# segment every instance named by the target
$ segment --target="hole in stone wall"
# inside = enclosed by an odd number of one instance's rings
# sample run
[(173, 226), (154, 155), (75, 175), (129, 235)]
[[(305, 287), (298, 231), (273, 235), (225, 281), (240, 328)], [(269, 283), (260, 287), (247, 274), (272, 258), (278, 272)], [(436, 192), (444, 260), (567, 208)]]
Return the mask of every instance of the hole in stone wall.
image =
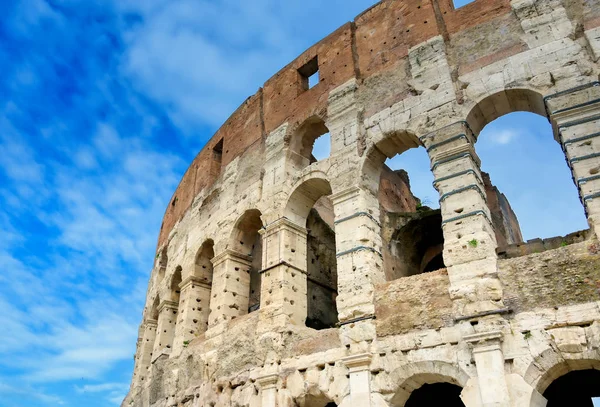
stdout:
[(560, 145), (554, 141), (551, 125), (544, 116), (528, 112), (513, 112), (492, 121), (485, 126), (478, 137), (476, 151), (481, 160), (482, 175), (485, 185), (488, 204), (494, 225), (499, 249), (539, 237), (563, 236), (575, 230), (588, 229), (588, 224), (570, 170), (565, 164), (565, 159)]
[(212, 152), (212, 161), (210, 164), (210, 175), (213, 180), (219, 177), (222, 169), (222, 158), (223, 154), (224, 140), (220, 139), (214, 146)]
[(301, 81), (301, 85), (303, 90), (307, 90), (312, 88), (318, 84), (320, 80), (319, 67), (318, 60), (318, 56), (316, 56), (297, 70), (300, 75)]

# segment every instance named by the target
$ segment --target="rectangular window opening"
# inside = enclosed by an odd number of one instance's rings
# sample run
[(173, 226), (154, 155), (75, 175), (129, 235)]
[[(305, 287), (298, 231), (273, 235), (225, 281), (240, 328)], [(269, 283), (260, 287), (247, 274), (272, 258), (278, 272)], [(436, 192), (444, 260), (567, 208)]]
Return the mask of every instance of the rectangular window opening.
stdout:
[(468, 4), (475, 2), (477, 0), (453, 0), (453, 4), (455, 9), (457, 9), (462, 7)]
[(318, 84), (320, 80), (318, 58), (318, 56), (316, 56), (297, 70), (300, 75), (302, 80), (302, 86), (305, 91), (312, 88)]
[(213, 172), (214, 170), (216, 177), (221, 171), (222, 162), (223, 144), (223, 139), (221, 139), (213, 148)]

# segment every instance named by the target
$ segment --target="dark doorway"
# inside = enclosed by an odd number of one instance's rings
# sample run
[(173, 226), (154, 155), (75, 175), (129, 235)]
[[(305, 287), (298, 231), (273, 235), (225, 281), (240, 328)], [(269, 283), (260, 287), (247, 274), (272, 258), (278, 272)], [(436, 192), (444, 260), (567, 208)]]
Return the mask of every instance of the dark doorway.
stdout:
[(600, 397), (600, 370), (582, 370), (571, 372), (555, 380), (546, 390), (543, 395), (548, 401), (547, 407), (561, 407), (565, 406), (574, 407), (594, 407), (592, 398)]
[(404, 407), (432, 407), (436, 406), (453, 407), (465, 407), (460, 397), (460, 393), (462, 392), (462, 388), (456, 385), (448, 383), (437, 383), (433, 384), (425, 384), (417, 390), (413, 391), (410, 397)]

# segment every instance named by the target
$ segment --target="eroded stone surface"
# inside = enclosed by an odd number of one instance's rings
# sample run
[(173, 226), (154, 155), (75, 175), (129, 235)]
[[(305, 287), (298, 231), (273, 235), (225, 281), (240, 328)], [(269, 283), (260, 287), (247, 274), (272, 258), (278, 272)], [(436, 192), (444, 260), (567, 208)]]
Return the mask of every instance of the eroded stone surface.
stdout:
[[(544, 406), (544, 392), (555, 379), (573, 370), (600, 369), (600, 245), (596, 237), (600, 215), (600, 118), (599, 55), (600, 3), (596, 0), (478, 0), (455, 11), (450, 0), (383, 0), (312, 47), (271, 78), (231, 116), (190, 165), (165, 213), (138, 341), (134, 377), (123, 407), (256, 407), (401, 406), (424, 384), (443, 382), (460, 386), (465, 406)], [(476, 151), (477, 135), (488, 122), (513, 111), (528, 111), (548, 117), (567, 158), (592, 230), (565, 239), (523, 243), (508, 200), (488, 180)], [(384, 160), (411, 148), (426, 148), (440, 197), (440, 211), (430, 211), (411, 194), (409, 178), (384, 166)], [(331, 136), (332, 157), (316, 162), (310, 152), (315, 139), (328, 130)], [(321, 82), (307, 90), (304, 74), (318, 68)]]

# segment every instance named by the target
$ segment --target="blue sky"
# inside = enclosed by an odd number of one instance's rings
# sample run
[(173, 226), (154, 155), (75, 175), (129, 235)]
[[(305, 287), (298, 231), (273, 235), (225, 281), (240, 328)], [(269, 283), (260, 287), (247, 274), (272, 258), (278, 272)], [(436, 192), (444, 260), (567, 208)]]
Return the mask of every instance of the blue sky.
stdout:
[[(0, 324), (6, 333), (0, 341), (0, 407), (77, 406), (102, 407), (119, 405), (127, 390), (131, 375), (137, 332), (161, 219), (170, 197), (188, 164), (216, 129), (245, 98), (254, 93), (263, 82), (303, 50), (373, 4), (373, 0), (238, 1), (234, 0), (0, 0), (3, 12), (0, 33), (0, 187)], [(526, 183), (518, 169), (503, 176), (502, 164), (524, 160), (544, 178), (555, 169), (545, 156), (529, 154), (538, 141), (559, 150), (548, 131), (515, 119), (480, 140), (485, 165), (497, 166), (491, 177), (512, 200), (524, 201), (524, 216), (542, 212), (530, 196), (538, 191), (518, 192)], [(419, 197), (427, 197), (427, 163), (411, 152), (403, 156)], [(560, 215), (550, 223), (545, 217), (536, 226), (545, 227), (552, 223), (575, 230), (570, 218)], [(562, 208), (560, 188), (550, 189), (557, 202), (542, 202), (543, 209)]]

